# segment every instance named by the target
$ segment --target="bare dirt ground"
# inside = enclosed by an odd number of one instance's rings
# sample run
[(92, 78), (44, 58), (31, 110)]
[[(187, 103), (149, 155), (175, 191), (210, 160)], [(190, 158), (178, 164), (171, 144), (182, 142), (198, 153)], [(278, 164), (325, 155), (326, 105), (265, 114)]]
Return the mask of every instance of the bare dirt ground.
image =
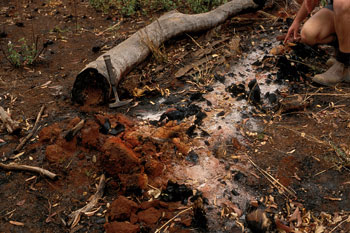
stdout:
[[(263, 12), (238, 16), (207, 32), (182, 36), (166, 42), (157, 54), (150, 57), (124, 78), (118, 90), (122, 99), (133, 98), (131, 105), (116, 109), (94, 103), (102, 94), (90, 87), (86, 104), (81, 106), (71, 101), (71, 91), (77, 74), (90, 62), (156, 18), (162, 12), (155, 12), (153, 17), (142, 15), (124, 18), (95, 11), (86, 1), (40, 1), (0, 1), (0, 32), (2, 50), (9, 56), (8, 43), (19, 44), (18, 40), (25, 37), (30, 43), (38, 38), (38, 47), (47, 46), (34, 65), (25, 65), (18, 68), (12, 67), (2, 52), (0, 59), (0, 104), (23, 129), (17, 134), (9, 134), (5, 127), (0, 130), (0, 159), (5, 165), (12, 162), (45, 168), (59, 175), (57, 180), (52, 180), (36, 173), (0, 170), (0, 232), (265, 232), (350, 232), (349, 132), (350, 128), (349, 85), (344, 83), (333, 88), (315, 86), (310, 81), (311, 76), (326, 69), (325, 62), (330, 55), (330, 47), (312, 48), (297, 44), (282, 45), (277, 39), (287, 30), (290, 20), (285, 9), (275, 3), (269, 3)], [(106, 175), (103, 197), (88, 211), (75, 220), (69, 214), (87, 204), (95, 193), (102, 175)], [(20, 151), (13, 150), (31, 130), (42, 105), (45, 109), (39, 121), (39, 128)], [(67, 136), (67, 132), (83, 119), (85, 123), (75, 136)]]

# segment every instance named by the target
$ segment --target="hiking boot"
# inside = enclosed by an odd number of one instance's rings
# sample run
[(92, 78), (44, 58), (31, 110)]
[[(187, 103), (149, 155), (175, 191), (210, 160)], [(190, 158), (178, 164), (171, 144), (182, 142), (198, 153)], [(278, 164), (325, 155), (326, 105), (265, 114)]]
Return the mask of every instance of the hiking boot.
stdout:
[[(350, 83), (350, 68), (348, 67), (349, 68), (345, 68), (344, 71), (344, 80), (345, 82)], [(331, 57), (327, 60), (326, 65), (328, 67), (330, 67), (334, 65), (337, 61), (335, 57)]]
[(327, 86), (333, 86), (341, 82), (346, 78), (350, 81), (350, 76), (348, 79), (349, 68), (344, 69), (344, 64), (337, 61), (335, 61), (335, 63), (324, 73), (316, 75), (312, 78), (313, 81), (319, 84), (321, 84)]
[(350, 83), (350, 67), (345, 67), (344, 70), (344, 82)]
[(331, 57), (327, 60), (326, 65), (327, 67), (331, 67), (333, 65), (335, 65), (333, 64), (337, 61), (335, 57)]

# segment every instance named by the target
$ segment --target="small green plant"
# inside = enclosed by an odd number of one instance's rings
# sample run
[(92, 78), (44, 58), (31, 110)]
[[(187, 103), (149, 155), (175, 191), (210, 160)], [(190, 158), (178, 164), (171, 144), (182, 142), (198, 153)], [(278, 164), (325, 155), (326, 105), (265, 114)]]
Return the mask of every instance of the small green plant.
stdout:
[(32, 65), (43, 51), (45, 47), (40, 51), (38, 51), (37, 46), (38, 39), (37, 38), (36, 43), (28, 44), (26, 38), (22, 38), (18, 40), (18, 44), (16, 45), (11, 42), (11, 41), (7, 43), (7, 48), (6, 52), (5, 50), (1, 45), (1, 49), (5, 57), (8, 61), (9, 63), (15, 67), (19, 67), (27, 65)]
[(326, 6), (327, 4), (327, 0), (321, 0), (321, 4), (322, 6)]
[(164, 10), (168, 11), (175, 8), (182, 9), (190, 13), (200, 13), (209, 11), (215, 7), (227, 2), (227, 0), (190, 0), (186, 1), (178, 0), (89, 0), (90, 5), (100, 12), (108, 13), (112, 11), (116, 11), (125, 16), (131, 16), (135, 14), (140, 11), (146, 14), (153, 11)]
[(17, 41), (21, 44), (20, 45), (18, 49), (16, 49), (14, 44), (10, 42), (8, 44), (8, 59), (13, 66), (19, 67), (25, 65), (32, 65), (35, 60), (37, 55), (37, 51), (35, 43), (29, 45), (24, 37)]
[(192, 12), (197, 13), (201, 13), (206, 12), (212, 10), (212, 8), (218, 6), (227, 2), (227, 0), (188, 0), (187, 3)]

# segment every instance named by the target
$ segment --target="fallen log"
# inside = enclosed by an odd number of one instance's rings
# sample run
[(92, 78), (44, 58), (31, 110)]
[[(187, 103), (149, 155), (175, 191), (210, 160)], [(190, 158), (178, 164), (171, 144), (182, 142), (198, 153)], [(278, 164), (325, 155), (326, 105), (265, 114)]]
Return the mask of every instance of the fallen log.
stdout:
[(141, 29), (135, 33), (129, 38), (88, 64), (77, 76), (72, 89), (72, 101), (82, 105), (87, 101), (92, 90), (98, 90), (98, 98), (93, 100), (91, 104), (102, 104), (108, 102), (113, 95), (111, 85), (108, 79), (108, 73), (103, 56), (110, 55), (112, 64), (115, 70), (116, 80), (118, 80), (125, 75), (138, 64), (145, 60), (149, 54), (167, 40), (171, 38), (185, 33), (203, 31), (214, 27), (224, 22), (231, 17), (240, 14), (258, 10), (264, 5), (265, 0), (233, 0), (209, 12), (198, 14), (189, 15), (180, 13), (176, 11), (172, 11), (165, 14), (147, 26)]

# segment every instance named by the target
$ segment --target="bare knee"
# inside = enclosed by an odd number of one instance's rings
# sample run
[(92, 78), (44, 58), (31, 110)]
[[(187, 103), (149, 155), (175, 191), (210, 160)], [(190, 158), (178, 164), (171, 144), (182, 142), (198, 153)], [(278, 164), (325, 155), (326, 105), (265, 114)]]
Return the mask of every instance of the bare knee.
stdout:
[(316, 44), (317, 44), (318, 40), (317, 30), (316, 32), (313, 27), (312, 29), (310, 26), (311, 25), (306, 24), (302, 27), (301, 34), (301, 42), (308, 45), (312, 46)]

